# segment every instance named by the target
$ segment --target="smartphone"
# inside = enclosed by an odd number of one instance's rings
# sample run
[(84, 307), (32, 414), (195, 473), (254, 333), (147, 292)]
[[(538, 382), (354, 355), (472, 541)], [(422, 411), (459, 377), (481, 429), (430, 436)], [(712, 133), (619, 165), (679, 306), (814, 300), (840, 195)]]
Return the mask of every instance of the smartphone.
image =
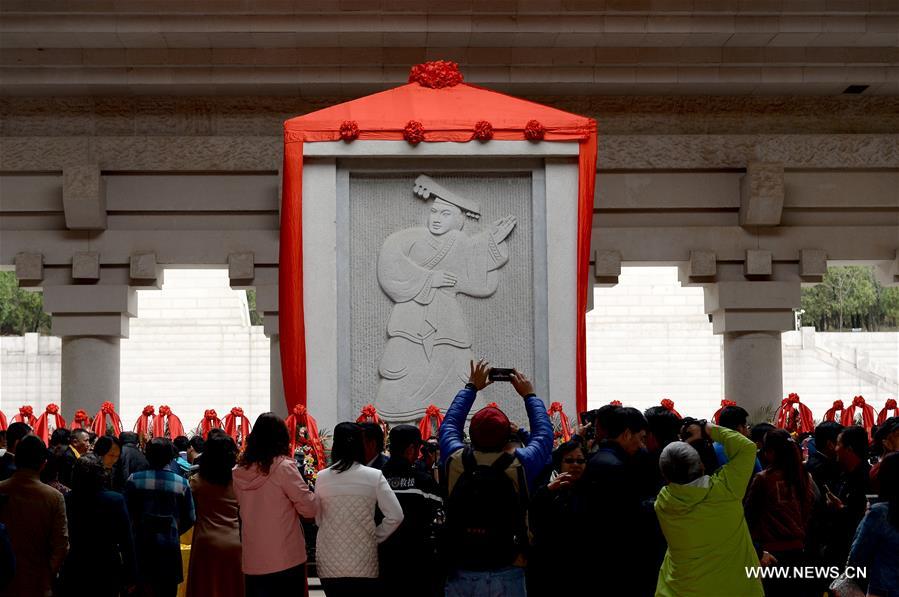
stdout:
[(488, 376), (491, 381), (510, 381), (513, 373), (514, 373), (514, 369), (510, 368), (498, 368), (494, 367), (489, 370)]

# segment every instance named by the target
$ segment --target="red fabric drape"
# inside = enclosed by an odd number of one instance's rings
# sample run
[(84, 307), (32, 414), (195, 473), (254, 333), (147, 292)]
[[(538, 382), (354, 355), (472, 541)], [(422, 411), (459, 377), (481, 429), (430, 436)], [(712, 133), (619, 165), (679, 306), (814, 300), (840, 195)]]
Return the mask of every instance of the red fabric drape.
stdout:
[(166, 405), (161, 405), (153, 423), (153, 437), (169, 437), (171, 440), (177, 437), (186, 435), (183, 425), (179, 417), (173, 413), (170, 407)]
[(660, 405), (672, 413), (679, 418), (684, 418), (674, 409), (674, 404), (672, 400), (666, 398), (661, 400)]
[(29, 405), (19, 407), (18, 414), (13, 417), (11, 422), (24, 422), (33, 428), (37, 424), (37, 419), (33, 413), (33, 407)]
[[(813, 416), (809, 408), (800, 402), (800, 397), (795, 393), (790, 393), (788, 397), (784, 398), (776, 414), (776, 427), (798, 433), (807, 433), (814, 431), (814, 423)], [(793, 423), (790, 418), (794, 407), (798, 409), (799, 413), (799, 420), (795, 422), (795, 430)]]
[(90, 429), (91, 427), (92, 421), (86, 411), (80, 409), (75, 412), (71, 425), (71, 430), (80, 429)]
[(427, 441), (432, 437), (436, 436), (443, 421), (443, 417), (438, 406), (432, 404), (427, 407), (424, 417), (419, 421), (419, 428), (421, 435), (423, 441)]
[(1, 410), (0, 412), (0, 431), (4, 431), (6, 430), (8, 426), (7, 419), (5, 415)]
[(579, 149), (577, 248), (576, 319), (576, 406), (579, 412), (586, 410), (586, 314), (597, 151), (597, 128), (594, 120), (463, 83), (460, 76), (432, 88), (427, 82), (412, 83), (288, 120), (285, 124), (279, 267), (280, 341), (285, 397), (289, 411), (296, 404), (306, 404), (306, 354), (303, 297), (302, 213), (303, 145), (309, 142), (347, 140), (403, 140), (406, 124), (412, 120), (423, 123), (423, 142), (468, 142), (483, 138), (482, 132), (489, 127), (495, 140), (534, 140), (532, 121), (537, 121), (543, 142), (578, 142)]
[(560, 433), (556, 436), (561, 438), (564, 443), (570, 440), (572, 434), (569, 419), (563, 410), (563, 406), (561, 402), (552, 402), (548, 409), (548, 414), (552, 422), (554, 415), (558, 415), (560, 423)]
[(306, 428), (306, 436), (315, 453), (317, 470), (323, 469), (326, 465), (325, 455), (323, 443), (320, 437), (316, 421), (308, 412), (304, 405), (298, 404), (293, 409), (286, 421), (291, 440), (291, 454), (295, 454), (297, 442), (298, 429)]
[(204, 411), (204, 416), (197, 426), (197, 432), (204, 440), (207, 439), (209, 431), (214, 428), (219, 429), (223, 429), (223, 423), (218, 417), (216, 411), (213, 409), (208, 409)]
[[(897, 408), (897, 403), (896, 399), (887, 399), (883, 409), (880, 412), (877, 419), (877, 424), (880, 425), (884, 423), (886, 419), (891, 416), (895, 417), (899, 416), (899, 408)], [(892, 411), (892, 415), (890, 415), (890, 411)]]
[(825, 412), (823, 421), (836, 421), (836, 413), (839, 412), (841, 421), (844, 413), (844, 404), (842, 400), (835, 400), (832, 405), (832, 407)]
[(859, 395), (854, 397), (851, 405), (843, 411), (841, 423), (844, 426), (850, 426), (854, 425), (854, 417), (856, 408), (862, 409), (862, 424), (871, 440), (871, 434), (875, 419), (875, 412), (873, 407), (865, 402), (864, 397)]
[(243, 409), (239, 407), (233, 407), (223, 420), (223, 427), (225, 431), (235, 442), (239, 449), (243, 449), (247, 437), (251, 430), (250, 420), (245, 415)]
[(737, 403), (734, 401), (726, 399), (721, 399), (719, 410), (718, 408), (713, 415), (713, 421), (717, 424), (719, 420), (720, 415), (723, 409), (729, 406), (737, 406)]
[(133, 431), (138, 434), (142, 441), (150, 438), (155, 416), (155, 408), (151, 405), (146, 405), (143, 409), (134, 426)]
[(122, 433), (122, 427), (120, 417), (115, 411), (113, 403), (107, 401), (103, 403), (100, 410), (94, 417), (91, 429), (94, 433), (100, 436), (106, 435), (107, 431), (107, 416), (113, 429), (113, 433), (117, 437)]
[(50, 419), (53, 418), (53, 429), (66, 428), (66, 423), (64, 419), (59, 413), (59, 409), (58, 405), (51, 403), (46, 406), (45, 411), (37, 420), (34, 430), (34, 434), (42, 439), (45, 444), (49, 444), (50, 430)]
[(369, 422), (383, 425), (376, 408), (372, 404), (368, 404), (363, 406), (356, 420), (356, 423), (364, 423)]

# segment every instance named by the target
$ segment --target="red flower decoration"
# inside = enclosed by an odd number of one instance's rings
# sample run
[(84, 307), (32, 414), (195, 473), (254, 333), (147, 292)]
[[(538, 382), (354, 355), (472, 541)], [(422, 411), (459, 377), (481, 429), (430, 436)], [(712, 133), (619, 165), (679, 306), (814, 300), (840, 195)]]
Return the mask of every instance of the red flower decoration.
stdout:
[(74, 417), (74, 421), (80, 423), (87, 421), (89, 421), (89, 417), (86, 411), (80, 409), (76, 411)]
[(353, 120), (346, 120), (341, 125), (339, 131), (341, 139), (346, 142), (350, 142), (358, 138), (359, 134), (359, 128), (357, 122)]
[(403, 132), (403, 136), (406, 141), (412, 145), (416, 145), (424, 140), (424, 128), (421, 122), (413, 120), (410, 120), (406, 125)]
[(142, 413), (143, 416), (151, 416), (155, 414), (155, 410), (153, 405), (148, 405), (143, 408)]
[(204, 418), (208, 420), (213, 420), (217, 418), (217, 414), (215, 410), (213, 409), (209, 409), (204, 411)]
[(51, 403), (46, 406), (45, 412), (52, 415), (57, 414), (59, 411), (59, 406), (55, 404)]
[(526, 125), (524, 131), (525, 138), (532, 141), (539, 141), (543, 139), (545, 135), (545, 128), (538, 120), (529, 120)]
[(609, 404), (613, 406), (622, 406), (622, 402), (618, 400), (612, 400)]
[(490, 122), (482, 120), (477, 122), (475, 126), (473, 138), (482, 141), (487, 141), (493, 138), (493, 128)]
[(410, 71), (409, 80), (410, 83), (417, 83), (424, 87), (437, 89), (455, 86), (463, 81), (463, 77), (456, 62), (446, 61), (435, 61), (427, 62), (413, 66)]
[(244, 412), (242, 408), (240, 407), (233, 407), (230, 412), (233, 416), (238, 417), (242, 417), (244, 416)]
[(27, 406), (22, 406), (19, 408), (19, 412), (22, 417), (32, 417), (33, 415), (33, 407), (29, 405), (25, 405)]
[(161, 405), (159, 408), (159, 414), (164, 417), (170, 415), (172, 412), (170, 407), (166, 405)]
[(101, 412), (108, 415), (114, 413), (114, 403), (107, 401), (102, 403), (101, 408)]

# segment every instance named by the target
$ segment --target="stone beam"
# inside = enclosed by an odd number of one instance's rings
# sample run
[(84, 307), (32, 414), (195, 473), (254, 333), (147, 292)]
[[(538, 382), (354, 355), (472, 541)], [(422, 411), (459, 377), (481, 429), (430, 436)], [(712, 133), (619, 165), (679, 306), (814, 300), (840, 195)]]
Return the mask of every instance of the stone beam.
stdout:
[(741, 182), (739, 221), (741, 226), (776, 226), (780, 224), (784, 201), (784, 173), (783, 164), (751, 161)]
[(103, 230), (107, 227), (106, 196), (105, 182), (100, 174), (100, 167), (96, 164), (90, 165), (73, 165), (63, 169), (63, 201), (66, 225), (69, 230)]

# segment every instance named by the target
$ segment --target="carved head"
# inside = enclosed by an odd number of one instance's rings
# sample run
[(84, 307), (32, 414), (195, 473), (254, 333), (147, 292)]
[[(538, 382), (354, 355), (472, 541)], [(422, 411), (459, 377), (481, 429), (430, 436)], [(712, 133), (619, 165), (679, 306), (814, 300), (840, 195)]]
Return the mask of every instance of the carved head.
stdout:
[(461, 230), (465, 222), (465, 217), (460, 208), (453, 204), (436, 197), (430, 207), (428, 222), (428, 228), (431, 233), (435, 235), (441, 235), (451, 230)]

